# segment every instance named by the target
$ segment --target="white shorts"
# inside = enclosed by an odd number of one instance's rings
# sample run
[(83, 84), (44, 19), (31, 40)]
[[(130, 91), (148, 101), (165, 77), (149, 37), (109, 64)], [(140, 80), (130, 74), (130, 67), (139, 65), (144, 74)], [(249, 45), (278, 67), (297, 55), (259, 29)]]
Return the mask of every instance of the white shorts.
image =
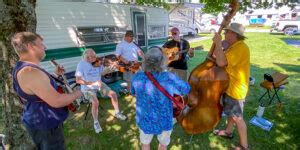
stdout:
[[(163, 131), (161, 134), (157, 135), (157, 140), (158, 138), (159, 143), (165, 146), (168, 146), (170, 142), (170, 136), (172, 132), (172, 130), (168, 130), (170, 131)], [(146, 145), (150, 144), (154, 135), (152, 134), (146, 134), (140, 129), (139, 128), (140, 134), (140, 139), (141, 143)]]
[(131, 79), (133, 76), (135, 74), (130, 71), (125, 71), (123, 74), (123, 78), (126, 82), (130, 83), (131, 81)]

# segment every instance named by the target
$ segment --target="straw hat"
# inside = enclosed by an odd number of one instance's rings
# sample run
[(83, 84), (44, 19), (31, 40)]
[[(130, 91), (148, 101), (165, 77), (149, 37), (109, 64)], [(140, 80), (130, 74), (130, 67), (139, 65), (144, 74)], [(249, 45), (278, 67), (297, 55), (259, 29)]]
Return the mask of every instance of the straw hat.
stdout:
[(225, 30), (229, 30), (234, 32), (244, 37), (245, 37), (244, 34), (245, 28), (242, 24), (236, 23), (231, 23), (230, 25), (225, 28)]

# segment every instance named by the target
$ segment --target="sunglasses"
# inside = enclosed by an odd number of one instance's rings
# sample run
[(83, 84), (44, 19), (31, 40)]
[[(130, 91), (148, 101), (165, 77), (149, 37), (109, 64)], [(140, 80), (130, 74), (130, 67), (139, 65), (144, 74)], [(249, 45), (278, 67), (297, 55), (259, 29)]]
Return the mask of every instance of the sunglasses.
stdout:
[(175, 32), (170, 33), (173, 35), (177, 35), (177, 33)]

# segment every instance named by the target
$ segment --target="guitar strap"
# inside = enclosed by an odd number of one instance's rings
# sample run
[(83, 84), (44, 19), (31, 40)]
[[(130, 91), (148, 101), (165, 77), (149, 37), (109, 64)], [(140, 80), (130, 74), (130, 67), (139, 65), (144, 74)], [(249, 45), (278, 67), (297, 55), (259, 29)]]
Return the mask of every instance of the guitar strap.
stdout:
[(183, 42), (180, 38), (179, 44), (180, 42), (180, 51), (184, 50), (183, 49)]
[(145, 73), (148, 78), (152, 83), (152, 84), (156, 86), (159, 91), (160, 91), (174, 103), (176, 103), (174, 104), (180, 108), (183, 108), (183, 106), (184, 108), (183, 103), (181, 103), (168, 93), (158, 82), (150, 72), (145, 72)]
[[(181, 60), (182, 58), (184, 62), (187, 62), (189, 58), (188, 55), (184, 54), (186, 53), (181, 53), (180, 56)], [(183, 51), (183, 43), (184, 43), (182, 39), (181, 38), (179, 42), (180, 46), (180, 51)]]
[(133, 41), (134, 45), (135, 44), (141, 51), (142, 49), (137, 43)]

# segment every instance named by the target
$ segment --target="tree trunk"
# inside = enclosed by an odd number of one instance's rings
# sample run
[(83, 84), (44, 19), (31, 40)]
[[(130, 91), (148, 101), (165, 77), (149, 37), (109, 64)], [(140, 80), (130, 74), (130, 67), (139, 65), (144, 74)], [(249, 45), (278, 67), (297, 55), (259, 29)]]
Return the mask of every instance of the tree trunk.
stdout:
[(15, 93), (12, 87), (12, 77), (11, 72), (13, 67), (15, 63), (18, 58), (12, 47), (10, 43), (10, 37), (15, 33), (23, 31), (30, 31), (35, 32), (36, 26), (36, 19), (35, 10), (36, 0), (0, 0), (0, 9), (1, 13), (0, 20), (0, 61), (1, 65), (0, 70), (0, 78), (1, 82), (4, 81), (1, 85), (0, 93), (2, 93), (3, 116), (5, 124), (4, 130), (5, 138), (5, 144), (8, 149), (32, 149), (33, 144), (31, 140), (21, 122), (22, 107), (19, 102), (18, 98)]

